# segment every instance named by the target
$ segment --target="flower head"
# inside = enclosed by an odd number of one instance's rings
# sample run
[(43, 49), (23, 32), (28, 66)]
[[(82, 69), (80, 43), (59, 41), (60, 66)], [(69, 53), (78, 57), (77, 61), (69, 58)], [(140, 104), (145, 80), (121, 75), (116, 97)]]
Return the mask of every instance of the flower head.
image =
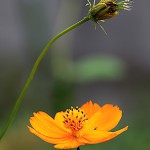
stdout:
[(127, 130), (128, 126), (125, 127), (119, 130), (114, 132), (110, 131), (111, 130), (118, 124), (122, 116), (122, 112), (119, 108), (118, 106), (114, 106), (110, 104), (107, 104), (103, 106), (100, 106), (96, 103), (92, 103), (92, 101), (88, 101), (88, 102), (81, 106), (80, 108), (78, 107), (67, 109), (65, 112), (60, 112), (56, 113), (54, 119), (44, 112), (40, 112), (34, 113), (34, 116), (30, 118), (30, 122), (32, 127), (28, 127), (30, 131), (31, 132), (39, 137), (45, 141), (49, 143), (55, 144), (54, 147), (58, 149), (67, 149), (76, 148), (80, 146), (81, 145), (90, 144), (94, 144), (104, 142), (110, 140), (123, 132)]
[(132, 5), (133, 1), (131, 0), (125, 0), (118, 2), (118, 0), (100, 0), (100, 2), (99, 3), (95, 5), (95, 0), (94, 0), (94, 4), (92, 5), (89, 0), (88, 0), (88, 4), (87, 4), (89, 7), (89, 18), (95, 22), (99, 21), (100, 20), (110, 19), (111, 18), (117, 15), (119, 10), (131, 10)]

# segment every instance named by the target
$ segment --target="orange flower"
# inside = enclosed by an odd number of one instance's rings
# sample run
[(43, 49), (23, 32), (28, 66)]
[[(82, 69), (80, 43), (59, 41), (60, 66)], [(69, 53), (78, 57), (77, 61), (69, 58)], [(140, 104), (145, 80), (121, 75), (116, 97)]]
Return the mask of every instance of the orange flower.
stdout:
[(34, 113), (34, 117), (31, 117), (30, 120), (32, 127), (28, 127), (30, 131), (31, 132), (39, 137), (45, 141), (49, 143), (55, 144), (54, 147), (58, 149), (67, 149), (76, 148), (80, 146), (81, 145), (90, 144), (94, 144), (104, 142), (109, 140), (117, 136), (123, 132), (127, 130), (128, 126), (125, 127), (117, 131), (113, 132), (109, 131), (112, 129), (118, 124), (122, 116), (122, 111), (117, 107), (119, 106), (114, 106), (110, 104), (107, 104), (103, 106), (102, 107), (95, 103), (93, 105), (92, 101), (89, 101), (83, 105), (79, 108), (78, 107), (74, 108), (72, 107), (64, 112), (59, 112), (55, 115), (54, 119), (44, 112), (39, 111), (41, 112)]

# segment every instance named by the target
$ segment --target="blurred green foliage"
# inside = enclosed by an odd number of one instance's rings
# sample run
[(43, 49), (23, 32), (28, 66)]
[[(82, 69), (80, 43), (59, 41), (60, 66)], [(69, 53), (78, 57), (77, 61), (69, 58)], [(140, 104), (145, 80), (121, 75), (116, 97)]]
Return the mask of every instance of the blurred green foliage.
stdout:
[(75, 71), (77, 75), (77, 81), (80, 82), (86, 82), (86, 83), (95, 81), (96, 80), (108, 81), (117, 80), (115, 81), (122, 79), (124, 76), (126, 71), (126, 67), (124, 62), (116, 57), (110, 56), (92, 56), (88, 58), (82, 58), (82, 60), (77, 62), (75, 65)]

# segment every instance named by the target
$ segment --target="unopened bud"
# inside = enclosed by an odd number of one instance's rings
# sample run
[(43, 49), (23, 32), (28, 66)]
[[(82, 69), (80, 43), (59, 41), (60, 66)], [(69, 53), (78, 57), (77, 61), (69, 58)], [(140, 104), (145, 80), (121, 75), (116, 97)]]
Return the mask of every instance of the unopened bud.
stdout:
[(132, 1), (130, 0), (126, 0), (119, 2), (117, 1), (119, 0), (100, 0), (100, 2), (99, 3), (95, 5), (94, 3), (93, 7), (89, 1), (88, 0), (89, 4), (88, 3), (89, 7), (89, 12), (88, 14), (90, 19), (96, 22), (100, 20), (110, 19), (111, 18), (117, 15), (118, 14), (118, 10), (130, 10), (132, 6), (131, 7)]

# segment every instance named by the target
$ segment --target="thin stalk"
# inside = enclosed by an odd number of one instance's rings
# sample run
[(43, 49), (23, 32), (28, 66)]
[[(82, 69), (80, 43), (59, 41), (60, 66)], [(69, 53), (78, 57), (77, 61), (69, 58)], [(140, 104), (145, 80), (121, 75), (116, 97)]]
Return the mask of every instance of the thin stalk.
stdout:
[(6, 123), (0, 135), (0, 140), (2, 139), (11, 123), (15, 117), (16, 114), (20, 105), (25, 94), (30, 84), (33, 79), (38, 66), (48, 50), (56, 40), (68, 32), (79, 26), (90, 19), (89, 18), (88, 16), (84, 17), (83, 19), (76, 23), (59, 33), (52, 39), (48, 42), (48, 43), (44, 48), (34, 64), (30, 74), (29, 75), (25, 84), (17, 100), (16, 101), (16, 102), (8, 119), (6, 122)]
[(80, 147), (78, 147), (77, 150), (80, 150)]

